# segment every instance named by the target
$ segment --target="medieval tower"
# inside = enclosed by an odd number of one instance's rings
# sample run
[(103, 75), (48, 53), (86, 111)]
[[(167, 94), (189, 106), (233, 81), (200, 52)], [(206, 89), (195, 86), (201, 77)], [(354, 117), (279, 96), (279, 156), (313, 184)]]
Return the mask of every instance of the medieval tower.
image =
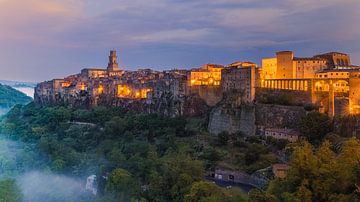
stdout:
[(107, 69), (109, 71), (118, 71), (120, 70), (118, 65), (116, 52), (115, 50), (111, 50), (110, 52), (109, 61)]

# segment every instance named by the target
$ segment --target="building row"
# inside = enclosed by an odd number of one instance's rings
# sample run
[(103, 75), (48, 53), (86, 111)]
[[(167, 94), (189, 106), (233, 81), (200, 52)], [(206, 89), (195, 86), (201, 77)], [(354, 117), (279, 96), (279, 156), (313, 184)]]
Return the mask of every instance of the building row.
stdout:
[[(332, 52), (304, 58), (294, 56), (293, 51), (284, 51), (276, 53), (276, 57), (262, 59), (262, 68), (251, 62), (235, 62), (229, 65), (207, 64), (201, 67), (188, 70), (180, 70), (176, 69), (163, 71), (157, 71), (150, 69), (140, 69), (136, 71), (127, 71), (119, 68), (116, 51), (112, 50), (109, 56), (109, 61), (106, 69), (98, 68), (85, 68), (78, 74), (72, 75), (62, 79), (56, 79), (40, 83), (35, 87), (35, 102), (42, 105), (50, 105), (60, 103), (67, 103), (75, 106), (80, 105), (96, 106), (102, 103), (113, 104), (125, 101), (129, 102), (136, 101), (155, 104), (158, 99), (170, 98), (174, 102), (181, 102), (187, 97), (198, 97), (204, 100), (208, 105), (212, 106), (229, 97), (235, 98), (237, 104), (260, 102), (267, 96), (286, 94), (292, 96), (294, 104), (312, 104), (318, 106), (319, 110), (332, 116), (339, 114), (353, 114), (360, 113), (360, 68), (351, 64), (350, 56), (344, 53)], [(337, 106), (339, 99), (341, 104)]]

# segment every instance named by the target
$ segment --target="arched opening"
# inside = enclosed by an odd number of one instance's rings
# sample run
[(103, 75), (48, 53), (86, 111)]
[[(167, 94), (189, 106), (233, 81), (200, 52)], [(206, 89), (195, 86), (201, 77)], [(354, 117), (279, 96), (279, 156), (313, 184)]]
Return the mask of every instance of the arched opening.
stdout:
[(339, 80), (333, 83), (334, 88), (334, 92), (349, 92), (349, 85), (348, 81), (344, 80)]

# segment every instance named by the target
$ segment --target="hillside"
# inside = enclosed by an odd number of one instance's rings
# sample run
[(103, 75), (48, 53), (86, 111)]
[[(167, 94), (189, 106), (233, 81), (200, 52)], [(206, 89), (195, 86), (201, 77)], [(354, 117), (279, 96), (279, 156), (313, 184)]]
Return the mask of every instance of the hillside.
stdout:
[(5, 111), (17, 104), (25, 104), (29, 103), (32, 99), (25, 94), (9, 86), (0, 84), (0, 112), (3, 111)]

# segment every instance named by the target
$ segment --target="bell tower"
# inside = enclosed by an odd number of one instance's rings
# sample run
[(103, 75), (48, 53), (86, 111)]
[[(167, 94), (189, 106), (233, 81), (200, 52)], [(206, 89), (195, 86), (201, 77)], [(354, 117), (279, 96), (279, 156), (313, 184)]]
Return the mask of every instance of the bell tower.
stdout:
[(107, 69), (109, 71), (118, 71), (120, 70), (118, 65), (116, 52), (115, 50), (111, 50), (110, 53), (109, 57), (109, 61)]

